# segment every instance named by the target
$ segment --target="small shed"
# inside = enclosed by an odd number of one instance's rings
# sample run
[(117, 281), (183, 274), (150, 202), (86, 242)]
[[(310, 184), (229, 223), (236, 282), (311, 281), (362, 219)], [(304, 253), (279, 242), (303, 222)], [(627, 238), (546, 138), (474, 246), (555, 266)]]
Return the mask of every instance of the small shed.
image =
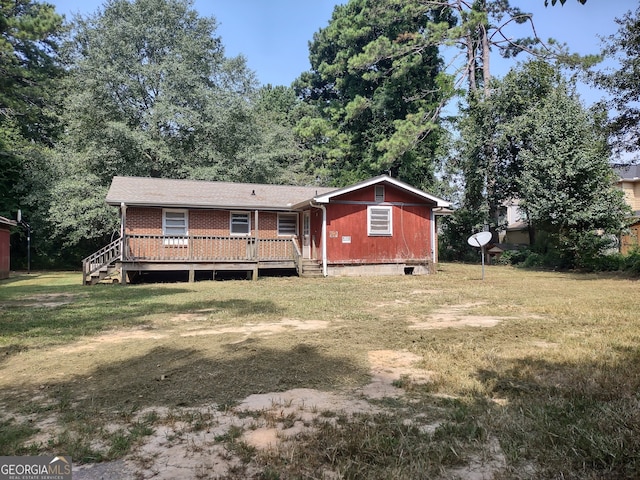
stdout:
[(0, 279), (8, 278), (10, 273), (10, 229), (18, 224), (14, 221), (1, 216), (0, 217)]

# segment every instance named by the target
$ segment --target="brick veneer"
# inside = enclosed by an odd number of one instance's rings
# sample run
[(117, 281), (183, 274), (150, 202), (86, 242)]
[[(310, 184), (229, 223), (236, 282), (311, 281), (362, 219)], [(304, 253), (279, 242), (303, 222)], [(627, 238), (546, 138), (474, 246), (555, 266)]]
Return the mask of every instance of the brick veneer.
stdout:
[[(226, 210), (213, 210), (193, 209), (188, 211), (188, 230), (190, 235), (230, 236), (230, 212)], [(153, 235), (162, 235), (162, 208), (150, 208), (131, 207), (127, 208), (126, 234)], [(278, 214), (274, 212), (258, 212), (259, 234), (260, 238), (278, 238), (277, 229), (277, 222)], [(255, 212), (249, 212), (251, 217), (251, 234), (255, 234)]]

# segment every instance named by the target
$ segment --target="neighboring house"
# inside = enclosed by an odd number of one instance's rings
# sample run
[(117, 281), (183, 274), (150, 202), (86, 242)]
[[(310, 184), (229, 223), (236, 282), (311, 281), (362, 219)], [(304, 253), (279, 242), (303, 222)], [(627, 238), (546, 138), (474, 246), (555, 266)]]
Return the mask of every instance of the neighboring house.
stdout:
[(621, 236), (620, 248), (621, 254), (627, 254), (634, 248), (639, 247), (640, 231), (640, 165), (628, 165), (613, 168), (618, 177), (617, 185), (624, 193), (626, 203), (630, 206), (633, 212), (633, 216), (631, 220), (630, 230), (629, 234)]
[(529, 232), (529, 225), (525, 215), (520, 208), (518, 199), (505, 202), (502, 208), (502, 215), (506, 220), (506, 225), (505, 229), (499, 232), (499, 243), (514, 246), (529, 245), (530, 241)]
[(10, 273), (10, 231), (11, 227), (16, 226), (16, 222), (7, 218), (0, 216), (0, 279), (8, 278)]
[(144, 271), (188, 271), (190, 281), (194, 280), (196, 271), (247, 271), (256, 279), (261, 269), (295, 269), (301, 276), (314, 274), (326, 276), (379, 274), (425, 274), (430, 272), (437, 259), (436, 216), (446, 212), (448, 202), (388, 176), (379, 176), (344, 189), (127, 177), (114, 177), (106, 199), (108, 204), (119, 207), (121, 218), (120, 238), (84, 260), (84, 283), (95, 283), (112, 271), (117, 270), (123, 283), (131, 276)]

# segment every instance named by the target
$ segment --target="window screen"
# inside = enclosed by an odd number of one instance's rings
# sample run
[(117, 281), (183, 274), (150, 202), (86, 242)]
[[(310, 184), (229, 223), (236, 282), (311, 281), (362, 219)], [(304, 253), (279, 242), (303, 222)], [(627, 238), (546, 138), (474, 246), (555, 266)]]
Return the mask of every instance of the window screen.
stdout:
[(249, 213), (237, 212), (232, 212), (231, 215), (230, 227), (230, 231), (232, 235), (246, 235), (250, 234), (250, 220)]
[(368, 235), (372, 236), (377, 235), (392, 235), (392, 212), (391, 207), (368, 207)]

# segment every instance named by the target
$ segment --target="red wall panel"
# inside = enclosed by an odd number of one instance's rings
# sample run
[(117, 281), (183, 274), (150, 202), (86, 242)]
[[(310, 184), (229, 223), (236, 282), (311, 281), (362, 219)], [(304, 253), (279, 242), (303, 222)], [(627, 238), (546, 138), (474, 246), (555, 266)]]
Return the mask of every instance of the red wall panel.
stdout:
[[(329, 263), (341, 264), (358, 263), (368, 264), (402, 261), (409, 259), (422, 260), (432, 257), (431, 234), (431, 205), (421, 198), (386, 184), (384, 204), (392, 206), (392, 236), (369, 236), (367, 228), (368, 205), (374, 205), (375, 193), (374, 186), (360, 190), (333, 199), (327, 207), (327, 255)], [(348, 238), (350, 243), (344, 243)]]

